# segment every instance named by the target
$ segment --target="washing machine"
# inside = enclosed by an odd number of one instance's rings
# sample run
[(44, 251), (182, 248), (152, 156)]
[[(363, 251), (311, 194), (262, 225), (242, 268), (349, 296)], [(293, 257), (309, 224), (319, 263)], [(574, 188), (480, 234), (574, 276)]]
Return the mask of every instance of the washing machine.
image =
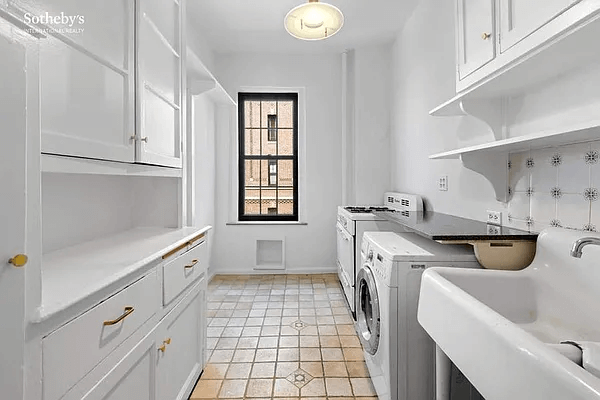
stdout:
[(372, 381), (380, 400), (433, 400), (435, 396), (435, 348), (434, 343), (417, 321), (417, 310), (422, 272), (427, 268), (436, 266), (470, 268), (480, 268), (470, 245), (443, 245), (412, 233), (376, 232), (365, 232), (361, 246), (362, 266), (358, 274), (356, 286), (357, 310), (356, 328), (363, 346), (366, 361)]

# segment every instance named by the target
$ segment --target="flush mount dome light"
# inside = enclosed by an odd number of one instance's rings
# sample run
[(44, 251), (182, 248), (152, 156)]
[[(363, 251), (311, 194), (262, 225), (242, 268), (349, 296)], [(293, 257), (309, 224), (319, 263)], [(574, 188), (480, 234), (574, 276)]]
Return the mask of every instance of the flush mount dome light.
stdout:
[(341, 11), (336, 7), (332, 5), (324, 3), (320, 3), (319, 0), (310, 0), (307, 4), (301, 5), (291, 10), (287, 15), (285, 19), (285, 27), (289, 34), (299, 39), (306, 40), (320, 40), (325, 39), (334, 35), (341, 29), (344, 23), (344, 17)]

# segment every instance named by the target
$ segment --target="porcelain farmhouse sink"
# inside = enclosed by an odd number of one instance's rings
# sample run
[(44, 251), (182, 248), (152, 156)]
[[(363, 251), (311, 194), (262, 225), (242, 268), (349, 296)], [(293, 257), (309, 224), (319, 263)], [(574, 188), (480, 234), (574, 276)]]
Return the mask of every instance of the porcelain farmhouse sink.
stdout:
[[(578, 239), (590, 237), (600, 239), (600, 234), (564, 230), (551, 228), (541, 233), (538, 239), (536, 256), (531, 265), (520, 271), (472, 270), (449, 268), (432, 268), (423, 273), (418, 312), (419, 322), (442, 350), (457, 366), (487, 400), (553, 400), (600, 399), (600, 379), (597, 367), (600, 361), (600, 245), (588, 245), (584, 247), (580, 259), (571, 254), (572, 246)], [(573, 350), (583, 356), (583, 362), (566, 357)], [(578, 347), (561, 343), (566, 341), (575, 342)]]

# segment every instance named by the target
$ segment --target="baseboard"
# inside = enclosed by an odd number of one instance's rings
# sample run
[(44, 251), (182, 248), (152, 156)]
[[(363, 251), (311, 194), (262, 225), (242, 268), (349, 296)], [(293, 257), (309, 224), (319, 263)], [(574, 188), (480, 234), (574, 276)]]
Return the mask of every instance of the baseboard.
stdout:
[(210, 271), (210, 280), (216, 275), (260, 275), (273, 274), (292, 275), (299, 274), (303, 275), (320, 274), (326, 274), (337, 273), (337, 268), (334, 266), (330, 267), (306, 268), (287, 268), (283, 270), (272, 270), (240, 269), (217, 269)]

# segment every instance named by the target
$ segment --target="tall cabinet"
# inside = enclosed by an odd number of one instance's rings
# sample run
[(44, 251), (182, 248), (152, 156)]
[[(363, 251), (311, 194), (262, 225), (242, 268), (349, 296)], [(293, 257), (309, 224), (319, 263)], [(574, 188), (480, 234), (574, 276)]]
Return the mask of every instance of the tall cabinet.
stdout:
[[(7, 344), (0, 358), (0, 386), (2, 398), (34, 400), (85, 399), (122, 400), (187, 399), (204, 366), (206, 288), (211, 226), (186, 227), (188, 203), (194, 203), (185, 135), (185, 72), (184, 0), (104, 0), (100, 2), (73, 0), (16, 0), (0, 3), (0, 120), (0, 221), (0, 315), (4, 328), (0, 330), (0, 342)], [(33, 25), (32, 16), (68, 16)]]

